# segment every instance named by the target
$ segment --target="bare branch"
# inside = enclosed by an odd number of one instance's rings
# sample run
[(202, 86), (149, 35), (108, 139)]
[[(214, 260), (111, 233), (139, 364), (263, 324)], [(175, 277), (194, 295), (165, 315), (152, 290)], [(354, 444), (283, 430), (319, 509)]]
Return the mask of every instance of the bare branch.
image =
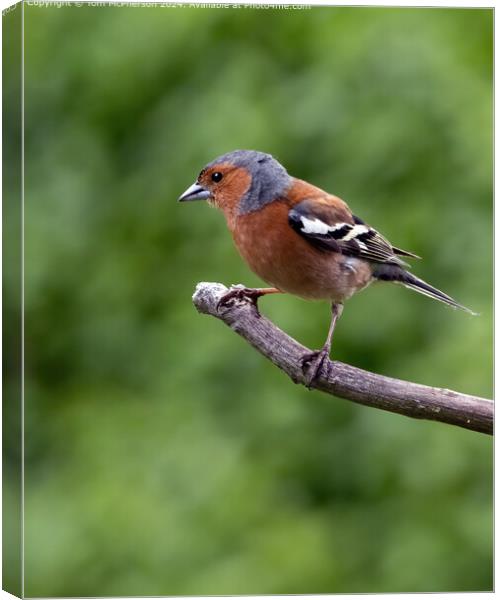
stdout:
[[(445, 389), (436, 388), (383, 376), (336, 361), (330, 361), (324, 365), (321, 375), (311, 386), (318, 390), (365, 405), (401, 414), (410, 417), (437, 421), (488, 434), (493, 434), (493, 401)], [(229, 290), (222, 284), (202, 282), (198, 284), (193, 297), (194, 304), (198, 311), (219, 318), (287, 374), (296, 383), (305, 384), (300, 358), (310, 351), (281, 330), (265, 317), (259, 315), (252, 304), (245, 300), (235, 300), (229, 305), (217, 309), (218, 300)]]

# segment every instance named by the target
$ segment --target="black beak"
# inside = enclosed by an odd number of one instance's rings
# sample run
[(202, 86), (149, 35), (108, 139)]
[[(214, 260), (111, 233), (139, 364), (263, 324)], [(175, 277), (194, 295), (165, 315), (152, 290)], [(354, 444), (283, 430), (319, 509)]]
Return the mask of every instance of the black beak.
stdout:
[(202, 186), (197, 183), (192, 184), (178, 199), (179, 202), (199, 200), (204, 200), (208, 199), (211, 195), (210, 191), (207, 190)]

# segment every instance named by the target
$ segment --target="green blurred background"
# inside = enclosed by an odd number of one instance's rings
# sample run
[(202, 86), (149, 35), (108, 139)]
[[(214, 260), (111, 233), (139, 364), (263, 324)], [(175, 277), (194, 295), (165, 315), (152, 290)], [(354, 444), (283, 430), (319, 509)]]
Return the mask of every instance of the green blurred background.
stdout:
[[(487, 436), (440, 424), (415, 421), (299, 388), (217, 320), (198, 315), (190, 302), (194, 286), (200, 280), (259, 285), (235, 251), (221, 215), (201, 203), (181, 206), (175, 201), (210, 159), (235, 148), (251, 148), (273, 153), (291, 172), (343, 197), (355, 212), (398, 245), (425, 257), (413, 270), (482, 315), (476, 319), (396, 286), (376, 285), (349, 301), (335, 336), (334, 358), (383, 374), (486, 396), (492, 394), (492, 10), (319, 8), (301, 10), (51, 7), (25, 6), (26, 196), (25, 202), (26, 414), (25, 594), (31, 596), (460, 591), (492, 589), (492, 442)], [(323, 343), (329, 320), (329, 305), (271, 296), (261, 302), (261, 310), (302, 343), (315, 348)]]

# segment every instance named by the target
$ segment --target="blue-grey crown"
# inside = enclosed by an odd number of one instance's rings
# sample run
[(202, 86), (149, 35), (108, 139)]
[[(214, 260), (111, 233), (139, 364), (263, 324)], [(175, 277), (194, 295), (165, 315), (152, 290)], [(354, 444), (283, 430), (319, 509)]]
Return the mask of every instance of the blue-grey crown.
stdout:
[(236, 150), (220, 156), (206, 166), (208, 167), (222, 163), (230, 163), (237, 167), (246, 168), (250, 174), (252, 179), (250, 187), (240, 202), (238, 213), (243, 214), (254, 211), (271, 202), (284, 193), (291, 183), (291, 179), (286, 170), (272, 155), (257, 151), (249, 150)]

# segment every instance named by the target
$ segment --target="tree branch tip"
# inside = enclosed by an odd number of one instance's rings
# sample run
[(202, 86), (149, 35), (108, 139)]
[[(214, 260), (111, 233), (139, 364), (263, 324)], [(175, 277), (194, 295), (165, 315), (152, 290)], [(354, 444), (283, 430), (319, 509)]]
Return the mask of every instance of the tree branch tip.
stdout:
[(228, 290), (226, 286), (220, 283), (214, 282), (199, 282), (196, 286), (192, 299), (193, 303), (198, 311), (199, 312), (205, 314), (213, 314), (217, 303), (219, 300)]

